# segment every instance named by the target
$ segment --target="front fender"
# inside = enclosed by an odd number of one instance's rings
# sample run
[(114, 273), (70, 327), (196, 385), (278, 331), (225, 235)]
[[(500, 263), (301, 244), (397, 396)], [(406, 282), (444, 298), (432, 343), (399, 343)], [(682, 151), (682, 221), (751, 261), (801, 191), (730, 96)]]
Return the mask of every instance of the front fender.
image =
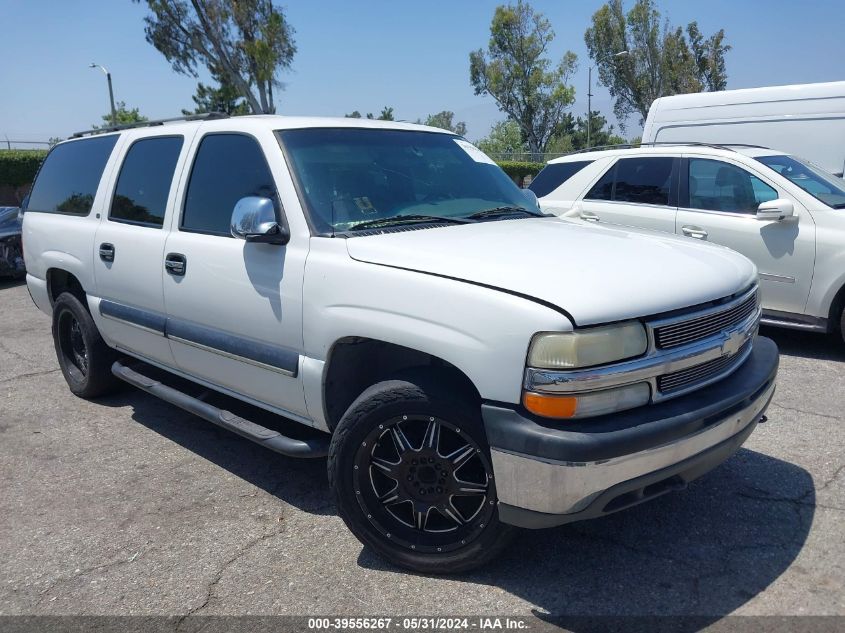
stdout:
[(469, 377), (484, 400), (519, 403), (527, 349), (533, 334), (540, 331), (570, 331), (573, 325), (564, 315), (544, 305), (501, 291), (447, 278), (351, 260), (339, 240), (323, 240), (312, 247), (306, 267), (304, 290), (304, 347), (307, 356), (318, 361), (325, 361), (334, 342), (347, 337), (364, 337), (396, 344), (435, 356), (449, 362)]

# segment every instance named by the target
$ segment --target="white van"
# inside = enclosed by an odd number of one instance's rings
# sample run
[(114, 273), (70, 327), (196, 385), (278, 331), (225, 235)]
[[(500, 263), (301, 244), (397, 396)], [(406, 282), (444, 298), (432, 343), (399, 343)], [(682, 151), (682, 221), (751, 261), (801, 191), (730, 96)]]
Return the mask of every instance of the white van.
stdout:
[(651, 106), (643, 131), (642, 142), (702, 142), (716, 144), (751, 144), (766, 147), (775, 147), (784, 152), (800, 156), (841, 177), (845, 166), (845, 81), (836, 82), (779, 86), (670, 96), (656, 99)]

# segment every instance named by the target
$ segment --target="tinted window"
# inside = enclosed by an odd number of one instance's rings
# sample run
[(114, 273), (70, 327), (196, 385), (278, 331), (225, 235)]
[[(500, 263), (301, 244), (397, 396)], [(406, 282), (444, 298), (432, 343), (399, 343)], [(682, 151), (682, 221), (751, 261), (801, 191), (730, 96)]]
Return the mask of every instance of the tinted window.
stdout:
[(106, 163), (117, 140), (118, 135), (110, 135), (88, 138), (58, 145), (49, 153), (38, 174), (27, 207), (27, 211), (34, 211), (86, 215), (90, 212), (97, 189)]
[(183, 142), (183, 137), (156, 137), (137, 141), (130, 148), (125, 157), (118, 179), (109, 217), (113, 220), (124, 221), (162, 227), (168, 197), (177, 161)]
[(612, 200), (613, 188), (616, 169), (615, 163), (591, 189), (585, 196), (586, 199), (599, 200)]
[(573, 161), (575, 162), (551, 163), (546, 165), (532, 181), (528, 188), (534, 192), (538, 197), (546, 196), (588, 165), (593, 161)]
[(778, 198), (777, 191), (747, 171), (731, 164), (720, 161), (703, 159), (689, 159), (689, 188), (690, 208), (708, 210), (745, 213), (755, 213), (760, 203)]
[(203, 138), (195, 158), (188, 187), (181, 226), (183, 230), (230, 236), (230, 220), (235, 205), (239, 199), (249, 196), (260, 196), (277, 200), (275, 185), (263, 153), (256, 140), (248, 136), (236, 134), (211, 134)]
[(390, 129), (315, 128), (280, 131), (279, 135), (285, 148), (315, 229), (320, 232), (361, 230), (372, 222), (395, 220), (399, 216), (433, 216), (437, 218), (457, 218), (500, 207), (518, 207), (537, 214), (537, 206), (492, 160), (465, 140), (448, 134)]
[(654, 158), (637, 158), (623, 159), (618, 162), (613, 200), (640, 204), (669, 205), (672, 170), (674, 159), (670, 157), (656, 157)]
[(828, 174), (821, 169), (793, 157), (784, 155), (758, 156), (757, 160), (791, 181), (819, 200), (832, 207), (838, 209), (845, 209), (845, 180)]

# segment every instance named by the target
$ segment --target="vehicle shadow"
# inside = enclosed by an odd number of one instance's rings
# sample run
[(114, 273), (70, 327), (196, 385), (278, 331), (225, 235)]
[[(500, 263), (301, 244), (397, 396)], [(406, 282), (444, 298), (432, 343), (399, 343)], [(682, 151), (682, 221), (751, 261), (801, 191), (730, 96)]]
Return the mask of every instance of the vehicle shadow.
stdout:
[[(796, 558), (808, 536), (815, 509), (815, 489), (810, 474), (795, 465), (744, 448), (723, 465), (683, 490), (611, 516), (546, 530), (522, 532), (506, 555), (481, 570), (456, 578), (464, 582), (496, 586), (538, 606), (532, 612), (540, 619), (571, 631), (642, 630), (698, 631), (731, 613), (773, 583)], [(392, 569), (366, 548), (359, 557), (360, 565), (374, 569)]]
[[(504, 554), (480, 570), (449, 578), (454, 581), (498, 587), (536, 606), (533, 615), (551, 625), (579, 632), (637, 629), (699, 631), (739, 608), (776, 580), (793, 562), (806, 542), (815, 511), (815, 488), (810, 474), (796, 465), (743, 448), (728, 461), (684, 490), (604, 518), (538, 531), (522, 531)], [(142, 392), (128, 389), (97, 402), (110, 407), (131, 406), (133, 420), (300, 510), (319, 516), (336, 513), (327, 485), (325, 460), (290, 459), (272, 452)], [(364, 546), (358, 557), (358, 565), (370, 570), (398, 571)], [(287, 432), (302, 427), (294, 422), (283, 422)]]
[[(334, 506), (329, 493), (325, 459), (295, 459), (278, 454), (143, 392), (128, 387), (114, 395), (99, 399), (98, 404), (115, 407), (131, 406), (133, 420), (255, 486), (305, 512), (318, 515), (335, 514)], [(290, 435), (300, 430), (298, 423), (284, 421), (281, 425), (292, 427)]]
[(845, 344), (838, 333), (834, 334), (825, 334), (762, 326), (760, 334), (775, 341), (782, 355), (795, 356), (820, 360), (845, 361)]
[(0, 277), (0, 290), (4, 290), (10, 288), (16, 287), (26, 284), (25, 278), (16, 278)]

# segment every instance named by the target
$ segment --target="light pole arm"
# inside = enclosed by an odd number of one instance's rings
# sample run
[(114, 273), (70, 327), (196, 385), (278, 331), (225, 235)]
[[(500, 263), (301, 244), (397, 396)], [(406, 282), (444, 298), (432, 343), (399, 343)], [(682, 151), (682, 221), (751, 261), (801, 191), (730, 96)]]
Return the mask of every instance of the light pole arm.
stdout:
[(111, 114), (112, 126), (116, 126), (117, 122), (115, 105), (113, 91), (111, 74), (103, 65), (92, 63), (88, 66), (91, 68), (98, 68), (106, 75), (109, 92)]

